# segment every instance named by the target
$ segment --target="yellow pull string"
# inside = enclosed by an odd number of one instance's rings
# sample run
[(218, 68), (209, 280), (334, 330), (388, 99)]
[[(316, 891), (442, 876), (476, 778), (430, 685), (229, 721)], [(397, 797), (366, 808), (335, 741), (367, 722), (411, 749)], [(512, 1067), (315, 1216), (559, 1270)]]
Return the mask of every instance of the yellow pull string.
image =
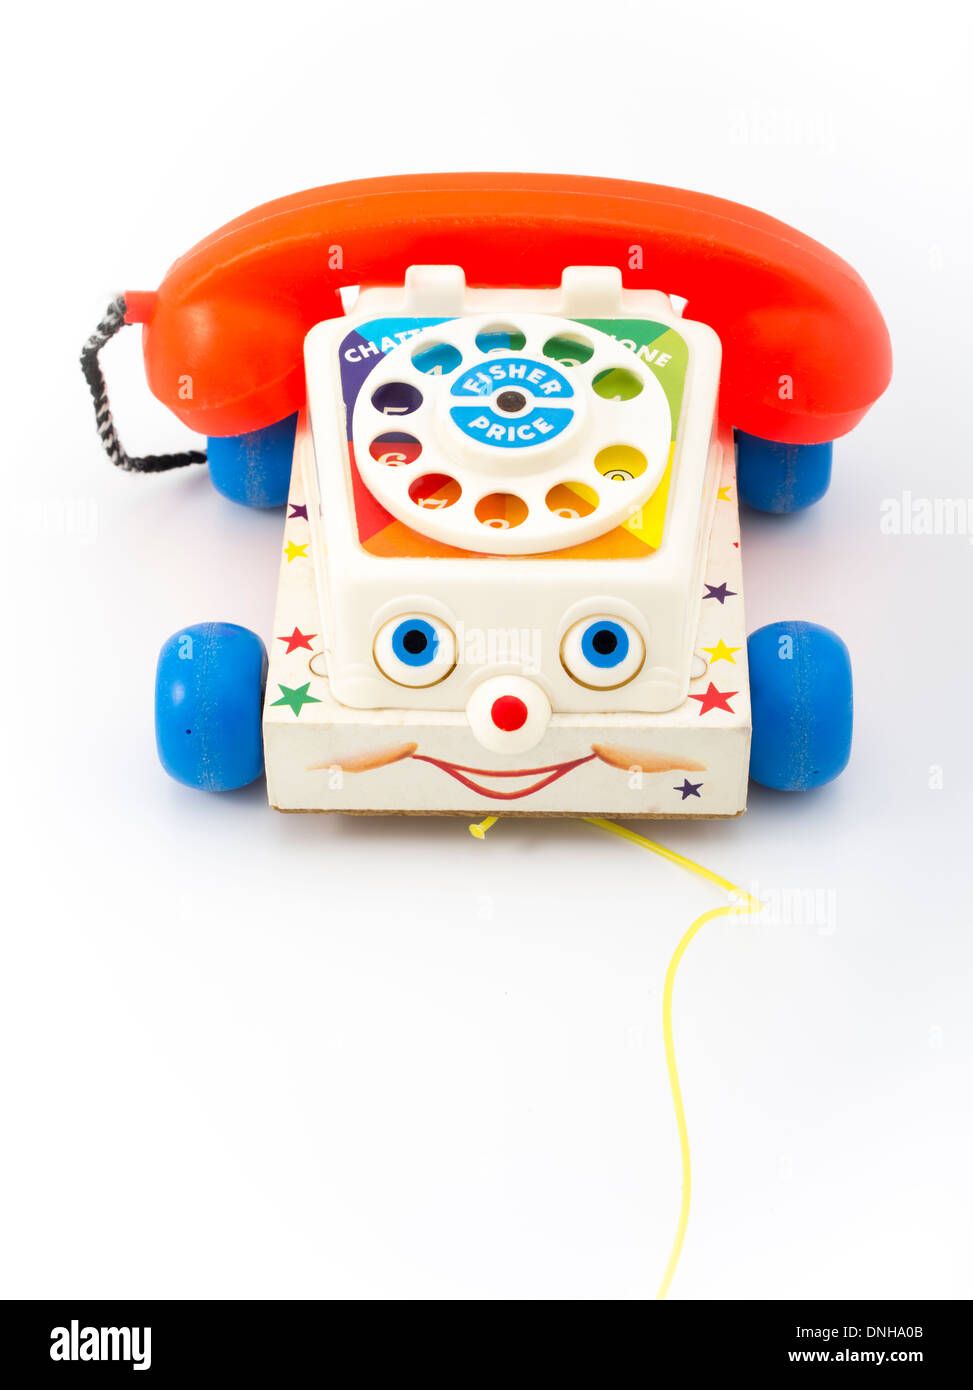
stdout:
[(737, 885), (675, 851), (654, 842), (622, 825), (602, 818), (583, 817), (588, 823), (633, 843), (675, 863), (721, 888), (736, 899), (735, 910), (744, 915), (761, 910), (762, 904)]
[(753, 914), (762, 910), (762, 903), (743, 889), (675, 851), (668, 849), (621, 825), (601, 818), (584, 817), (593, 825), (661, 856), (716, 885), (731, 895), (735, 901), (701, 914), (691, 925), (679, 941), (667, 967), (663, 995), (663, 1033), (667, 1071), (676, 1119), (682, 1167), (682, 1194), (677, 1228), (664, 1274), (656, 1295), (658, 1301), (666, 1298), (677, 1268), (687, 1231), (690, 1212), (692, 1184), (691, 1159), (688, 1131), (676, 1059), (672, 1020), (674, 984), (679, 965), (689, 945), (703, 926), (718, 917)]
[(682, 1167), (682, 1194), (676, 1232), (665, 1271), (655, 1297), (658, 1301), (666, 1298), (679, 1262), (689, 1222), (692, 1185), (691, 1159), (688, 1131), (676, 1059), (672, 1021), (673, 990), (678, 966), (687, 948), (700, 929), (710, 921), (719, 917), (730, 916), (739, 911), (748, 912), (759, 911), (761, 906), (739, 909), (733, 903), (704, 913), (695, 920), (680, 940), (667, 968), (663, 997), (663, 1032), (667, 1071), (676, 1119)]
[(479, 840), (483, 840), (487, 832), (496, 822), (499, 817), (493, 816), (488, 816), (481, 822), (469, 825), (469, 831), (473, 837)]
[[(691, 1156), (687, 1124), (676, 1058), (672, 1021), (674, 983), (679, 965), (689, 945), (704, 925), (719, 917), (754, 914), (762, 911), (763, 903), (737, 885), (692, 860), (641, 835), (623, 825), (599, 817), (582, 817), (589, 823), (679, 865), (730, 894), (733, 901), (727, 905), (704, 912), (692, 923), (678, 943), (667, 967), (663, 995), (663, 1033), (667, 1071), (676, 1119), (682, 1170), (682, 1192), (678, 1222), (667, 1265), (655, 1299), (664, 1300), (669, 1292), (681, 1255), (689, 1221), (692, 1186)], [(497, 816), (489, 816), (479, 823), (469, 825), (470, 833), (477, 839), (484, 839), (487, 831), (497, 820)]]

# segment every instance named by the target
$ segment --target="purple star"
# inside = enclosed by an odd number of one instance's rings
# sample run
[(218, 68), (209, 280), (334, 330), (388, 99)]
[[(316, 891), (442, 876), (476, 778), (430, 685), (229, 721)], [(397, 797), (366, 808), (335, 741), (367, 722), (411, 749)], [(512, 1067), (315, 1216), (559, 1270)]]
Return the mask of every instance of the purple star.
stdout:
[(307, 508), (306, 505), (291, 504), (291, 511), (288, 519), (301, 518), (308, 520)]
[(718, 586), (714, 586), (707, 583), (705, 586), (708, 591), (703, 597), (704, 599), (711, 598), (717, 599), (722, 606), (726, 598), (732, 596), (736, 596), (736, 591), (729, 591), (725, 581)]
[(682, 786), (672, 787), (681, 793), (683, 802), (689, 796), (700, 798), (699, 788), (704, 784), (691, 784), (688, 779), (684, 779)]

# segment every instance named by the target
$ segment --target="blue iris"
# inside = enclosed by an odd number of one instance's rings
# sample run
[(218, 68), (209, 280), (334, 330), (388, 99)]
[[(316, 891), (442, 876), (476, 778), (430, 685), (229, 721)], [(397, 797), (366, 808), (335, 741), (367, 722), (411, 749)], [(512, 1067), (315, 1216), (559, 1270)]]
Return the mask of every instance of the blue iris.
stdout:
[(439, 644), (439, 637), (433, 625), (422, 618), (410, 618), (398, 624), (392, 635), (392, 647), (395, 655), (403, 664), (413, 667), (421, 667), (429, 665), (435, 658)]
[(604, 669), (616, 667), (624, 661), (629, 651), (629, 638), (624, 628), (618, 623), (603, 618), (591, 623), (583, 633), (581, 641), (582, 652), (586, 660), (593, 666)]

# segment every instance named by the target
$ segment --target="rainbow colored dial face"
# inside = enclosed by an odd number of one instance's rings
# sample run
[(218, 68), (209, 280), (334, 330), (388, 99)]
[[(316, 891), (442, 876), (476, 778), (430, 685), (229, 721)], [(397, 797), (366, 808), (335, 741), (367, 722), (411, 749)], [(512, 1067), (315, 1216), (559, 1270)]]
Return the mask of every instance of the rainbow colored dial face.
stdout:
[(451, 406), (450, 417), (462, 432), (470, 438), (494, 448), (530, 448), (557, 438), (570, 424), (575, 415), (573, 407), (566, 404), (574, 395), (573, 388), (563, 375), (548, 364), (522, 357), (488, 358), (461, 375), (453, 385), (450, 394), (460, 399), (475, 399), (478, 404)]
[[(688, 348), (678, 329), (648, 319), (575, 319), (578, 331), (553, 336), (544, 346), (543, 353), (523, 356), (524, 337), (509, 331), (479, 334), (469, 371), (456, 377), (456, 386), (482, 368), (508, 362), (541, 366), (545, 375), (530, 386), (564, 382), (572, 392), (531, 390), (532, 404), (523, 413), (494, 409), (498, 389), (522, 390), (522, 380), (515, 378), (492, 384), (489, 390), (448, 393), (449, 409), (469, 412), (462, 422), (454, 417), (451, 423), (471, 439), (481, 439), (491, 425), (506, 427), (503, 439), (489, 440), (512, 465), (515, 459), (528, 463), (532, 441), (524, 433), (518, 442), (515, 427), (534, 424), (528, 418), (535, 409), (547, 423), (552, 412), (561, 411), (571, 418), (554, 417), (561, 436), (578, 419), (578, 384), (568, 381), (574, 369), (591, 357), (581, 341), (588, 326), (608, 334), (654, 374), (665, 392), (670, 407), (672, 439), (676, 436), (688, 363)], [(429, 328), (453, 321), (447, 317), (392, 316), (362, 321), (339, 344), (340, 379), (347, 420), (352, 485), (359, 543), (372, 554), (395, 556), (459, 556), (480, 559), (480, 553), (435, 540), (393, 517), (362, 481), (352, 441), (352, 421), (358, 397), (375, 368), (391, 352)], [(636, 558), (650, 553), (660, 545), (665, 525), (671, 464), (651, 498), (628, 520), (603, 535), (557, 552), (561, 558)], [(415, 502), (423, 508), (448, 507), (456, 500), (456, 483), (432, 470), (422, 471), (422, 443), (407, 428), (409, 416), (397, 399), (390, 402), (388, 427), (373, 442), (369, 453), (391, 467), (416, 470)], [(462, 365), (462, 354), (447, 342), (436, 342), (412, 355), (413, 366), (434, 378), (449, 375)], [(576, 482), (552, 489), (547, 505), (569, 518), (588, 513), (596, 502), (589, 490)], [(624, 447), (605, 451), (598, 470), (608, 477), (629, 472)], [(596, 394), (625, 399), (624, 383), (616, 387), (617, 371), (596, 386)], [(486, 427), (473, 427), (473, 421), (486, 415)]]

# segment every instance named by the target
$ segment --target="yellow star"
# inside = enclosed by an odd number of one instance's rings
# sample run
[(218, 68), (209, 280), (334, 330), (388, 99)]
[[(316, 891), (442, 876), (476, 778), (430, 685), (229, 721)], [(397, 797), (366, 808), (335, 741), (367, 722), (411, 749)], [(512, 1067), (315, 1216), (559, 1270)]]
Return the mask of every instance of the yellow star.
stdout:
[(730, 485), (725, 485), (718, 488), (718, 499), (721, 500), (727, 501), (731, 500), (729, 496), (729, 489)]
[(289, 564), (297, 557), (307, 558), (307, 543), (299, 545), (289, 541), (285, 548), (285, 553)]
[(728, 647), (721, 638), (717, 645), (711, 648), (702, 648), (703, 651), (710, 653), (711, 663), (724, 660), (736, 665), (734, 654), (739, 651), (742, 647)]

